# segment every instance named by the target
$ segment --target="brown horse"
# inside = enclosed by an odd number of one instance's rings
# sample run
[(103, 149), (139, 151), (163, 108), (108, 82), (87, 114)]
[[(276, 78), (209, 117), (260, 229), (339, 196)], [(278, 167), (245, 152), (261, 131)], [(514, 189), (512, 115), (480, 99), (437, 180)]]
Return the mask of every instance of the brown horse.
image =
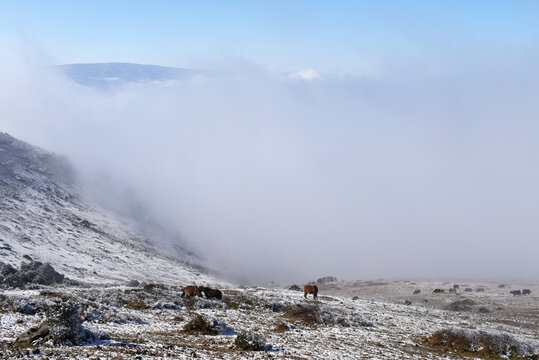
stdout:
[(186, 286), (183, 290), (181, 297), (188, 297), (197, 296), (202, 297), (200, 292), (199, 287), (192, 285), (190, 286)]
[(201, 286), (202, 287), (199, 287), (200, 292), (205, 294), (205, 296), (209, 299), (214, 298), (220, 300), (222, 300), (222, 292), (218, 289), (213, 289), (209, 287), (205, 287)]
[(318, 288), (316, 285), (305, 285), (304, 288), (304, 297), (307, 298), (307, 294), (313, 294), (313, 298), (317, 300)]

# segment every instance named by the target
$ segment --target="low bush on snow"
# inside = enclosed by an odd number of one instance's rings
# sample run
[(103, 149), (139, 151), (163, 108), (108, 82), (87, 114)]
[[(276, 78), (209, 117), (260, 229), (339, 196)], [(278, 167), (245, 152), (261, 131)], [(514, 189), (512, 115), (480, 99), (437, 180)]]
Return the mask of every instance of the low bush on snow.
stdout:
[(256, 332), (250, 331), (244, 332), (239, 333), (236, 338), (234, 343), (238, 349), (242, 350), (251, 351), (267, 351), (272, 349), (272, 345), (266, 343), (265, 337), (261, 334)]
[(497, 334), (490, 333), (483, 331), (476, 331), (452, 328), (448, 329), (439, 330), (430, 336), (423, 339), (423, 343), (429, 346), (445, 351), (453, 351), (463, 355), (467, 355), (489, 359), (507, 359), (508, 357), (512, 359), (537, 359), (539, 355), (538, 344), (531, 344), (520, 341), (508, 334), (501, 333)]
[(374, 327), (373, 323), (366, 320), (359, 313), (346, 311), (342, 309), (328, 306), (323, 306), (312, 304), (294, 304), (281, 307), (283, 314), (288, 321), (295, 322), (300, 322), (308, 326), (323, 325), (330, 326), (337, 325), (345, 327)]
[(193, 335), (221, 335), (234, 334), (234, 331), (229, 327), (221, 320), (216, 318), (210, 318), (201, 315), (197, 315), (183, 327), (183, 331), (188, 334)]
[(458, 300), (453, 302), (446, 306), (447, 311), (448, 310), (455, 311), (471, 311), (473, 306), (477, 305), (478, 304), (474, 301), (470, 299), (466, 299), (462, 300)]

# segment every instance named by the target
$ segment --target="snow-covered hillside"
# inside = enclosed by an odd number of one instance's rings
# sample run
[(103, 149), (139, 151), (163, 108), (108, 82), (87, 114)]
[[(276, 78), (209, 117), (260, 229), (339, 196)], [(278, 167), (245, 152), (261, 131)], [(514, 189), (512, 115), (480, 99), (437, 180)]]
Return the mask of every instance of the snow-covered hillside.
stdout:
[(144, 226), (136, 221), (119, 215), (83, 198), (75, 180), (75, 175), (67, 160), (18, 140), (4, 133), (0, 133), (0, 262), (18, 266), (29, 257), (34, 260), (50, 263), (56, 270), (72, 279), (80, 281), (106, 283), (133, 280), (182, 284), (193, 283), (215, 283), (213, 279), (201, 273), (202, 268), (192, 265), (197, 263), (197, 258), (191, 253), (176, 245), (166, 247), (161, 244), (172, 244), (176, 239), (170, 239), (168, 234), (155, 226)]

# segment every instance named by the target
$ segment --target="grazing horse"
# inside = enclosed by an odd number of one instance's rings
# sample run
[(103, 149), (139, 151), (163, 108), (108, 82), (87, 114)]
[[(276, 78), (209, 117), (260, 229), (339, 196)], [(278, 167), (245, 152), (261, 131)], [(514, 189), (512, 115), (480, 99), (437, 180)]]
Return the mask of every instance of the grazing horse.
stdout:
[(205, 294), (206, 298), (210, 299), (213, 298), (220, 300), (222, 300), (222, 292), (218, 289), (214, 289), (209, 287), (205, 287), (201, 286), (202, 287), (199, 287), (200, 292)]
[(192, 285), (190, 286), (186, 286), (183, 290), (181, 297), (188, 297), (197, 296), (202, 297), (200, 292), (199, 287)]
[(313, 294), (313, 299), (317, 299), (318, 289), (319, 288), (315, 285), (305, 285), (304, 288), (304, 297), (307, 298), (307, 294)]

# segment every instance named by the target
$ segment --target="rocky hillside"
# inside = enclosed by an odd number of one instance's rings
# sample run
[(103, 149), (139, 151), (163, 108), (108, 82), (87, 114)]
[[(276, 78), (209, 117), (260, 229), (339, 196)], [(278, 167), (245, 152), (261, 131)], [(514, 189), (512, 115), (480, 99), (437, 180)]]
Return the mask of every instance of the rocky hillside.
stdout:
[(60, 273), (73, 280), (98, 283), (125, 282), (132, 280), (173, 283), (214, 282), (212, 278), (201, 273), (202, 269), (196, 266), (197, 257), (178, 246), (164, 248), (162, 244), (178, 243), (177, 239), (171, 239), (169, 234), (155, 226), (147, 226), (101, 207), (84, 199), (76, 183), (75, 173), (67, 160), (18, 140), (7, 134), (0, 133), (0, 262), (17, 267), (24, 261), (35, 260), (50, 264)]

